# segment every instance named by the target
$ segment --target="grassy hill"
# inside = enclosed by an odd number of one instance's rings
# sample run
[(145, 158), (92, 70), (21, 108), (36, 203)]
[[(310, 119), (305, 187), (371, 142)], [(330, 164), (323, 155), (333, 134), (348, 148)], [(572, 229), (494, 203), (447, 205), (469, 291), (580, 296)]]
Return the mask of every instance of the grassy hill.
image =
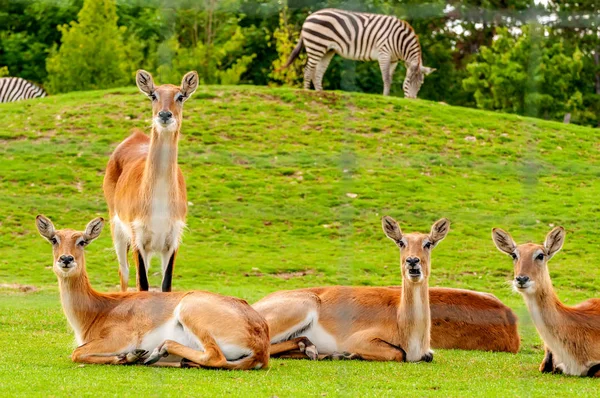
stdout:
[[(104, 168), (112, 149), (134, 129), (150, 126), (150, 103), (135, 88), (70, 94), (33, 101), (0, 105), (0, 284), (34, 285), (37, 291), (24, 293), (11, 288), (0, 288), (0, 374), (0, 394), (57, 395), (88, 393), (92, 395), (165, 395), (300, 396), (437, 395), (441, 396), (496, 395), (597, 394), (595, 381), (539, 374), (536, 368), (542, 358), (542, 346), (519, 295), (512, 293), (507, 281), (512, 278), (512, 262), (496, 250), (490, 238), (491, 227), (500, 226), (510, 231), (518, 242), (530, 240), (541, 243), (552, 225), (563, 225), (568, 233), (564, 250), (550, 262), (554, 284), (561, 299), (569, 305), (600, 294), (597, 228), (600, 162), (600, 130), (420, 101), (333, 92), (320, 93), (283, 89), (204, 86), (186, 103), (179, 160), (187, 180), (189, 201), (188, 227), (175, 270), (175, 289), (206, 289), (254, 301), (274, 290), (329, 284), (390, 285), (401, 283), (397, 248), (381, 233), (380, 218), (387, 213), (399, 221), (403, 231), (428, 231), (434, 221), (444, 216), (452, 220), (451, 233), (434, 251), (431, 285), (458, 287), (492, 292), (519, 313), (523, 346), (518, 355), (439, 350), (432, 364), (367, 363), (363, 362), (321, 363), (276, 360), (266, 372), (229, 372), (167, 369), (79, 366), (68, 360), (74, 341), (60, 307), (49, 245), (36, 234), (33, 217), (40, 212), (52, 218), (56, 226), (82, 229), (93, 216), (108, 216), (101, 188)], [(118, 279), (116, 259), (107, 227), (101, 238), (87, 249), (87, 263), (92, 283), (98, 290), (117, 290)], [(158, 262), (153, 262), (151, 284), (157, 286), (160, 280)], [(26, 376), (15, 378), (15, 370)]]

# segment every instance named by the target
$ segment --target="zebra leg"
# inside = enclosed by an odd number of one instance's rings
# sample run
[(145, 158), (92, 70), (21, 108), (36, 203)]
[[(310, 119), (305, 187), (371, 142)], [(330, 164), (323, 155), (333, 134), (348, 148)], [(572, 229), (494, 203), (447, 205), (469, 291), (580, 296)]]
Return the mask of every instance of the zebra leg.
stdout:
[(315, 87), (315, 90), (319, 91), (323, 91), (322, 82), (323, 78), (326, 71), (329, 65), (331, 60), (336, 53), (333, 51), (329, 51), (323, 56), (317, 65), (315, 73), (314, 83)]
[(395, 72), (395, 70), (398, 64), (398, 62), (394, 62), (390, 64), (390, 69), (389, 74), (390, 78), (390, 82), (393, 82), (393, 76)]
[(391, 82), (391, 64), (390, 59), (388, 55), (382, 55), (379, 59), (379, 63), (382, 75), (384, 86), (383, 96), (387, 96), (390, 94)]
[(309, 90), (310, 90), (312, 80), (313, 80), (315, 69), (317, 62), (318, 61), (313, 58), (309, 57), (307, 63), (305, 67), (304, 76), (304, 89)]

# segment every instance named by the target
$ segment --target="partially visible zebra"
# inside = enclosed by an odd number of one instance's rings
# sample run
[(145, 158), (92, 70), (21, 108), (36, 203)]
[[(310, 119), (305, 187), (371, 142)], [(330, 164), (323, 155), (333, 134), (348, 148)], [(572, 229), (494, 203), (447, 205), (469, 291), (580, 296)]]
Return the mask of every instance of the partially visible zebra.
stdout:
[(43, 89), (24, 79), (17, 77), (6, 77), (4, 78), (0, 78), (0, 103), (17, 101), (22, 100), (40, 97), (45, 97), (47, 94)]
[(406, 77), (403, 84), (404, 95), (408, 98), (415, 98), (423, 82), (423, 77), (436, 70), (422, 65), (421, 51), (417, 35), (408, 23), (392, 16), (355, 12), (333, 9), (322, 9), (308, 16), (303, 25), (299, 41), (283, 68), (288, 67), (298, 56), (303, 46), (306, 47), (308, 58), (304, 74), (304, 89), (310, 89), (311, 80), (316, 90), (322, 90), (322, 80), (326, 70), (334, 54), (338, 54), (345, 58), (356, 60), (378, 60), (381, 69), (384, 85), (384, 95), (389, 95), (394, 71), (399, 61), (404, 61), (407, 69)]

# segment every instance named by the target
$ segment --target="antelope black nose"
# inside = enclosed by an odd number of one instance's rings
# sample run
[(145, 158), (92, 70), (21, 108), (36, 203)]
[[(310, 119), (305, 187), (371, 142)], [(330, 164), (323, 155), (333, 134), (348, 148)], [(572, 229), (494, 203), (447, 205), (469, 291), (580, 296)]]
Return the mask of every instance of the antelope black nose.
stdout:
[(518, 276), (514, 279), (516, 280), (518, 284), (523, 285), (529, 281), (529, 277), (527, 276), (520, 276), (522, 275)]
[(166, 122), (168, 120), (173, 116), (172, 112), (168, 111), (160, 111), (158, 114), (159, 118)]
[(408, 257), (406, 260), (407, 264), (411, 266), (416, 266), (420, 261), (420, 259), (416, 257)]
[(74, 257), (70, 255), (61, 255), (59, 259), (63, 264), (67, 265), (74, 261)]

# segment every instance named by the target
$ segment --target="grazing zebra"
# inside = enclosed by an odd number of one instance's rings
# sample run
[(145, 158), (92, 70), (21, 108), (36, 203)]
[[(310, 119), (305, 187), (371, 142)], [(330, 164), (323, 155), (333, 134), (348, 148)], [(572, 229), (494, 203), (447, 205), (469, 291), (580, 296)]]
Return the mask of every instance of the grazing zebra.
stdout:
[(0, 78), (0, 103), (10, 102), (46, 96), (46, 92), (41, 88), (26, 80), (18, 77), (7, 77), (5, 78)]
[(323, 9), (308, 16), (303, 25), (299, 41), (283, 68), (287, 68), (298, 56), (303, 46), (306, 47), (308, 58), (304, 74), (304, 89), (310, 89), (311, 80), (316, 90), (322, 90), (322, 80), (326, 70), (334, 54), (338, 54), (345, 58), (355, 60), (378, 60), (381, 69), (384, 85), (383, 95), (389, 95), (394, 71), (399, 61), (405, 61), (407, 72), (403, 85), (405, 97), (415, 99), (423, 81), (423, 77), (436, 69), (422, 66), (421, 51), (417, 35), (408, 23), (392, 16), (354, 12), (332, 9)]

